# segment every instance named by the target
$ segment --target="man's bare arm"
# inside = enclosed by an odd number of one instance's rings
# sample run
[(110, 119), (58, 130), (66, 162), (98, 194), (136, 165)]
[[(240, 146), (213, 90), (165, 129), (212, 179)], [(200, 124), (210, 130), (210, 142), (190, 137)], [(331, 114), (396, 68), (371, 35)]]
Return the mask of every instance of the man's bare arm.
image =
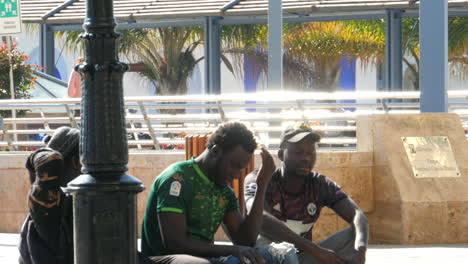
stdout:
[(264, 205), (266, 190), (269, 182), (275, 170), (275, 165), (272, 156), (266, 149), (262, 149), (260, 154), (262, 158), (262, 164), (257, 174), (256, 181), (257, 189), (255, 195), (252, 199), (253, 201), (251, 204), (249, 212), (245, 218), (242, 217), (239, 212), (228, 212), (224, 218), (224, 224), (227, 229), (232, 240), (236, 244), (250, 246), (254, 245), (261, 230), (262, 224), (263, 205)]

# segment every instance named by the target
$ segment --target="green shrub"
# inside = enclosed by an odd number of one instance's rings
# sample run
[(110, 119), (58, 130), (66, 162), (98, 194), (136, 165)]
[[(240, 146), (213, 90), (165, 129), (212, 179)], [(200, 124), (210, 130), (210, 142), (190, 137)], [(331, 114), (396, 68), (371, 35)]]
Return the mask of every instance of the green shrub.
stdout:
[[(34, 70), (38, 68), (38, 66), (33, 64), (26, 64), (25, 62), (29, 57), (23, 53), (17, 50), (17, 43), (13, 42), (11, 46), (12, 50), (11, 60), (12, 60), (15, 95), (15, 99), (30, 98), (29, 90), (34, 87), (34, 82), (35, 78), (33, 74)], [(9, 74), (10, 68), (8, 54), (7, 42), (3, 41), (0, 44), (0, 99), (11, 99), (10, 86), (10, 79)], [(11, 110), (0, 111), (0, 116), (5, 117), (11, 117)], [(24, 111), (18, 111), (18, 115), (24, 115)]]

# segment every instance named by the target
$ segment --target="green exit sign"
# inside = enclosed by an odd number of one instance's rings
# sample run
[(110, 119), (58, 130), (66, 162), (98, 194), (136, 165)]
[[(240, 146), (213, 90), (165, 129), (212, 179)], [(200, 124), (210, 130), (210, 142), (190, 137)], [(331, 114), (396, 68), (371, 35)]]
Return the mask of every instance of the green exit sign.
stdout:
[(5, 35), (21, 33), (21, 22), (20, 11), (19, 4), (20, 6), (19, 0), (0, 0), (0, 35)]
[(4, 18), (5, 17), (17, 17), (19, 16), (18, 5), (18, 0), (0, 0), (0, 17)]

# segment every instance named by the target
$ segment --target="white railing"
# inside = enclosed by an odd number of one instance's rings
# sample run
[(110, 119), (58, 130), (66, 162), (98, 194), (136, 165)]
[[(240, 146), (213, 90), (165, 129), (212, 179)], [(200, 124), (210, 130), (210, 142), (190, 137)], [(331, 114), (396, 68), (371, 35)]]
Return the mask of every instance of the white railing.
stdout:
[[(317, 93), (278, 92), (274, 93), (208, 95), (141, 97), (125, 97), (126, 118), (128, 125), (129, 147), (138, 149), (183, 148), (185, 135), (204, 135), (209, 133), (220, 123), (232, 120), (245, 122), (255, 133), (260, 143), (272, 146), (279, 143), (279, 135), (286, 125), (299, 121), (307, 122), (324, 135), (319, 146), (323, 149), (354, 149), (357, 142), (355, 136), (357, 115), (419, 113), (419, 92), (351, 92)], [(44, 145), (39, 138), (33, 139), (34, 135), (52, 133), (53, 129), (61, 125), (79, 126), (81, 118), (75, 115), (80, 107), (80, 99), (68, 98), (60, 99), (42, 99), (0, 100), (0, 110), (28, 111), (24, 117), (0, 119), (0, 150), (27, 150)], [(465, 129), (468, 130), (468, 90), (463, 91), (449, 91), (449, 111), (459, 115)], [(170, 111), (177, 112), (171, 115)]]

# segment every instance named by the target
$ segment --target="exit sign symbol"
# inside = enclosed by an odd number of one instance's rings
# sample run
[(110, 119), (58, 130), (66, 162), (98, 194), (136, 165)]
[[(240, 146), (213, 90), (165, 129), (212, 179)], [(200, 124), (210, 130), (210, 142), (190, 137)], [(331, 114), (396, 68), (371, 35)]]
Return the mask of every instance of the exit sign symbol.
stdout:
[(19, 4), (20, 4), (18, 0), (0, 0), (0, 35), (16, 34), (21, 32), (21, 19), (19, 9)]

